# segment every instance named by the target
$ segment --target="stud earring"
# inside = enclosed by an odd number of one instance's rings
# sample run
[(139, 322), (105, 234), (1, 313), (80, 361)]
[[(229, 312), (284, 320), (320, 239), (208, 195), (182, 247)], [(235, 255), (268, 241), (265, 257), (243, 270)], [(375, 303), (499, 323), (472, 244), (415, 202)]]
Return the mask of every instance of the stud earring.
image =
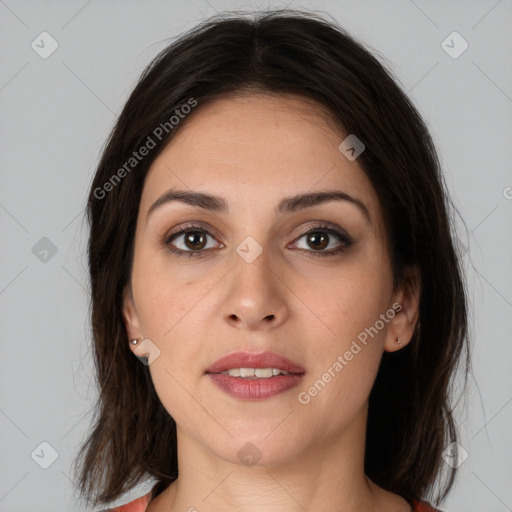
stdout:
[(136, 339), (131, 340), (131, 344), (136, 345), (138, 342), (139, 344), (140, 339), (138, 338)]
[(404, 344), (403, 343), (403, 342), (399, 336), (396, 340), (396, 342), (400, 345)]

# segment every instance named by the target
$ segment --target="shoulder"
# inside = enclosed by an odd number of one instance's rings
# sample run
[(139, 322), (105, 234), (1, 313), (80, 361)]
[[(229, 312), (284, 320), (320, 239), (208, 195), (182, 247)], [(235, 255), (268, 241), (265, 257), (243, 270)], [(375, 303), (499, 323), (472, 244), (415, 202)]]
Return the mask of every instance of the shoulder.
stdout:
[(433, 508), (429, 503), (424, 501), (414, 500), (412, 505), (413, 507), (413, 512), (442, 512), (441, 510)]
[(103, 510), (97, 512), (145, 512), (150, 501), (151, 497), (151, 491), (146, 494), (130, 502), (120, 506), (110, 509)]

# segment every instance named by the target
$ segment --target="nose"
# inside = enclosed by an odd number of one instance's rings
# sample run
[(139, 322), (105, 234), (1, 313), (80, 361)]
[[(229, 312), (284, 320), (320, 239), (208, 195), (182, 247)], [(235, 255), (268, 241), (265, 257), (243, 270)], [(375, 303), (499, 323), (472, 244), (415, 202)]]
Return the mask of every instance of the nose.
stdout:
[(236, 254), (234, 266), (226, 278), (227, 280), (223, 296), (223, 316), (226, 322), (233, 327), (250, 331), (274, 328), (285, 322), (288, 315), (287, 296), (287, 288), (276, 270), (272, 268), (264, 251), (259, 257), (249, 264)]

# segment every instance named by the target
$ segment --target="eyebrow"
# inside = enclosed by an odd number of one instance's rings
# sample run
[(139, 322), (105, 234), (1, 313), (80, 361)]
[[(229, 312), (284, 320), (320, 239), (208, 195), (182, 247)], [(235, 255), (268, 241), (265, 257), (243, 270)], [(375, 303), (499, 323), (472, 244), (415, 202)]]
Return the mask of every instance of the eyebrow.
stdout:
[[(370, 225), (371, 221), (368, 208), (362, 201), (340, 190), (327, 190), (301, 194), (287, 197), (282, 200), (276, 208), (278, 214), (292, 213), (330, 201), (346, 201), (355, 205), (362, 213)], [(164, 205), (174, 202), (180, 202), (214, 212), (224, 213), (228, 213), (228, 206), (225, 200), (221, 197), (199, 192), (193, 192), (172, 189), (166, 192), (153, 203), (147, 211), (147, 219), (152, 212)]]

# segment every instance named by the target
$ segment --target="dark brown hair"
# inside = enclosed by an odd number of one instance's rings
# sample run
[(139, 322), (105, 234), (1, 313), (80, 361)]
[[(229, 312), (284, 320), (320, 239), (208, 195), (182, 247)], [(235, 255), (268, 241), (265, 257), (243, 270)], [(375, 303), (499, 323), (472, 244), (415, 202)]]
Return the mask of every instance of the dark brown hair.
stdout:
[[(195, 110), (211, 99), (247, 91), (297, 95), (317, 102), (347, 134), (355, 134), (367, 147), (358, 160), (380, 199), (388, 236), (395, 291), (405, 284), (404, 269), (416, 264), (421, 272), (420, 327), (406, 347), (394, 353), (385, 353), (370, 397), (364, 471), (376, 484), (409, 500), (429, 498), (436, 482), (441, 486), (435, 504), (442, 500), (453, 484), (455, 471), (445, 466), (440, 454), (457, 436), (450, 397), (451, 384), (465, 348), (464, 378), (469, 368), (466, 295), (462, 269), (453, 242), (450, 222), (451, 204), (431, 135), (416, 109), (380, 61), (336, 24), (315, 14), (289, 10), (246, 13), (223, 13), (202, 23), (161, 51), (144, 72), (125, 105), (106, 144), (89, 192), (87, 211), (90, 230), (88, 257), (91, 285), (93, 350), (99, 388), (93, 427), (75, 462), (79, 470), (79, 492), (94, 506), (114, 501), (148, 477), (154, 479), (153, 498), (162, 492), (178, 476), (175, 422), (157, 397), (148, 368), (129, 351), (122, 313), (123, 291), (130, 278), (136, 220), (145, 177), (153, 161), (186, 121), (184, 105), (196, 103)], [(129, 160), (150, 138), (154, 144), (147, 155), (135, 162)], [(173, 115), (178, 120), (173, 127), (169, 121)]]

